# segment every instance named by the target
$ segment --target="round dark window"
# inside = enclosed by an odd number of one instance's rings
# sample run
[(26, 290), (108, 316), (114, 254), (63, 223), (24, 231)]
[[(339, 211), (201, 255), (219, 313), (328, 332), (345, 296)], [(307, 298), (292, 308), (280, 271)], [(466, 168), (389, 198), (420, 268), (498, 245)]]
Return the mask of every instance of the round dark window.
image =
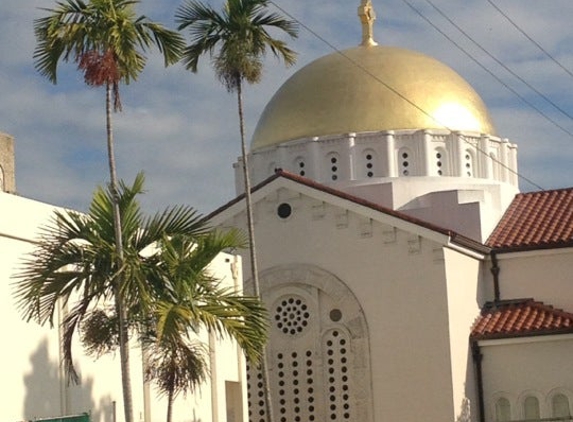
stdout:
[(332, 309), (330, 312), (330, 318), (333, 322), (337, 322), (341, 320), (342, 316), (342, 311), (341, 313), (340, 309)]
[(278, 206), (277, 213), (280, 218), (285, 219), (289, 217), (292, 213), (292, 207), (287, 203), (283, 203)]

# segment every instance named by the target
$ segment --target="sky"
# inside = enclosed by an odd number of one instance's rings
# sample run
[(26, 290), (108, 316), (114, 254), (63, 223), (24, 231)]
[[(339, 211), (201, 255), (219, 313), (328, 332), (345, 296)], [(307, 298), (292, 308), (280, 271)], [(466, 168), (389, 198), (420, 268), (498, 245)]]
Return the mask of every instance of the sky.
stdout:
[[(522, 191), (573, 186), (573, 55), (573, 2), (569, 0), (494, 0), (503, 15), (486, 0), (372, 0), (377, 16), (374, 32), (377, 43), (416, 50), (437, 58), (462, 75), (480, 95), (488, 107), (499, 136), (518, 144), (519, 173), (524, 177), (520, 185)], [(176, 204), (190, 205), (202, 213), (208, 213), (235, 197), (233, 165), (240, 153), (236, 96), (228, 93), (215, 77), (207, 57), (200, 61), (198, 74), (192, 74), (178, 64), (165, 68), (158, 52), (148, 53), (148, 63), (138, 80), (121, 88), (124, 111), (113, 116), (119, 178), (131, 183), (138, 172), (145, 172), (146, 192), (140, 201), (147, 212), (155, 212)], [(96, 186), (106, 184), (108, 177), (105, 132), (104, 89), (86, 87), (74, 63), (59, 65), (58, 84), (54, 85), (35, 71), (32, 57), (36, 45), (32, 22), (48, 13), (41, 9), (55, 7), (55, 0), (0, 0), (0, 130), (15, 137), (17, 194), (25, 197), (82, 211), (86, 210)], [(262, 83), (245, 87), (246, 126), (249, 139), (267, 102), (286, 79), (306, 64), (337, 49), (352, 48), (360, 43), (361, 29), (356, 13), (360, 0), (273, 0), (283, 11), (270, 4), (269, 11), (288, 14), (302, 24), (297, 40), (286, 40), (298, 54), (297, 64), (288, 68), (271, 56), (266, 59)], [(173, 16), (184, 0), (141, 0), (136, 11), (171, 28), (175, 27)], [(223, 0), (209, 1), (214, 7), (220, 8)]]

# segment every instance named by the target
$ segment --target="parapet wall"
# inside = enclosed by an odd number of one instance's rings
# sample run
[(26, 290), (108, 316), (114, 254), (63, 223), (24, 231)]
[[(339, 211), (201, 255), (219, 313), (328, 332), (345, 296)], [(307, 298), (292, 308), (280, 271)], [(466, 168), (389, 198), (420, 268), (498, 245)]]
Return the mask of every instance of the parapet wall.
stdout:
[(14, 142), (14, 138), (7, 134), (0, 132), (0, 191), (11, 193), (15, 193), (16, 189), (15, 182), (15, 163)]

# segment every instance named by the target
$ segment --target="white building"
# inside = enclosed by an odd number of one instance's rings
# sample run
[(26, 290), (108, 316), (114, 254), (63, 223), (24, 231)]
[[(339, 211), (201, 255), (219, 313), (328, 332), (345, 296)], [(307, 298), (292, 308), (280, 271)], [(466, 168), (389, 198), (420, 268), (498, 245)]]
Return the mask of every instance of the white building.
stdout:
[[(570, 284), (573, 264), (573, 188), (520, 194), (517, 182), (517, 145), (497, 135), (481, 97), (458, 75), (439, 61), (413, 51), (379, 46), (373, 43), (368, 0), (361, 3), (364, 39), (361, 46), (319, 58), (292, 76), (268, 103), (255, 132), (250, 153), (255, 227), (262, 293), (271, 315), (271, 339), (268, 349), (273, 406), (276, 422), (349, 421), (355, 422), (414, 421), (502, 422), (512, 420), (570, 420), (573, 399), (573, 291)], [(74, 394), (60, 382), (57, 334), (23, 324), (9, 306), (4, 306), (8, 315), (8, 336), (18, 347), (2, 349), (4, 382), (13, 389), (1, 411), (5, 421), (92, 410), (106, 420), (110, 402), (119, 396), (118, 385), (109, 382), (118, 370), (111, 366), (105, 378), (86, 362), (83, 388)], [(0, 218), (1, 278), (7, 279), (17, 258), (32, 247), (34, 229), (50, 211), (49, 206), (1, 193), (0, 212), (17, 209), (19, 219), (11, 224)], [(209, 414), (212, 389), (203, 390), (193, 407), (197, 421), (224, 421), (225, 386), (233, 386), (239, 409), (244, 379), (235, 354), (230, 362), (233, 369), (217, 371), (216, 386), (219, 414)], [(238, 197), (209, 215), (217, 226), (247, 228), (239, 160), (235, 167)], [(249, 417), (239, 412), (227, 420), (267, 422), (260, 374), (251, 369), (248, 385)], [(136, 400), (137, 413), (146, 421), (162, 417), (162, 410), (148, 409), (143, 391)], [(37, 402), (39, 386), (48, 385), (54, 400)], [(5, 181), (11, 167), (2, 161), (5, 191), (15, 189)], [(249, 259), (243, 260), (247, 292), (250, 281)], [(9, 297), (8, 285), (3, 283), (2, 299)], [(223, 261), (222, 274), (230, 273)]]
[[(314, 421), (447, 421), (570, 420), (573, 391), (573, 293), (571, 273), (573, 262), (573, 189), (525, 193), (517, 192), (517, 145), (497, 135), (482, 99), (462, 78), (445, 65), (418, 52), (374, 45), (369, 22), (364, 18), (363, 45), (317, 59), (289, 78), (266, 106), (254, 134), (249, 159), (253, 188), (254, 222), (262, 296), (271, 314), (271, 337), (268, 354), (275, 421), (283, 422)], [(245, 202), (241, 195), (209, 216), (217, 226), (246, 228)], [(251, 422), (267, 421), (260, 381), (253, 373), (249, 387)], [(237, 193), (244, 192), (239, 162), (235, 165)], [(245, 258), (244, 277), (251, 284), (249, 260)]]
[[(80, 385), (68, 384), (62, 365), (63, 360), (60, 347), (60, 314), (54, 324), (55, 328), (42, 327), (33, 322), (24, 322), (15, 305), (13, 280), (12, 276), (22, 268), (22, 258), (32, 251), (38, 238), (38, 228), (49, 223), (56, 207), (8, 193), (15, 189), (13, 158), (13, 138), (0, 134), (0, 146), (7, 147), (0, 151), (0, 174), (4, 176), (4, 188), (0, 192), (0, 299), (2, 310), (3, 346), (0, 352), (0, 371), (3, 386), (0, 419), (6, 421), (49, 419), (88, 413), (91, 422), (114, 422), (123, 419), (122, 395), (119, 357), (105, 356), (96, 360), (83, 354), (79, 340), (73, 349), (81, 380)], [(187, 396), (177, 398), (174, 404), (173, 422), (217, 421), (232, 422), (247, 420), (245, 360), (237, 345), (228, 341), (219, 341), (205, 333), (201, 338), (210, 348), (210, 380), (197, 391)], [(135, 421), (164, 421), (167, 410), (166, 399), (158, 398), (153, 386), (144, 384), (141, 350), (134, 346), (131, 350), (131, 364), (134, 412)], [(235, 255), (222, 254), (211, 264), (213, 274), (221, 280), (223, 286), (241, 288), (241, 259)]]

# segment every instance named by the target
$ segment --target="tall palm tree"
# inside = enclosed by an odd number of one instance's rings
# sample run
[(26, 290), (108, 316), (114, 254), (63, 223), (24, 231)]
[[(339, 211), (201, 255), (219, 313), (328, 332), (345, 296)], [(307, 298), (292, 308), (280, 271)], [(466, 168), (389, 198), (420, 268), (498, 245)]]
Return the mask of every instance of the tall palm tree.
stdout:
[(173, 401), (178, 394), (190, 392), (206, 378), (208, 368), (206, 350), (203, 344), (197, 342), (197, 334), (202, 328), (220, 337), (228, 337), (236, 341), (250, 361), (258, 362), (263, 351), (268, 321), (266, 311), (259, 298), (240, 295), (233, 287), (222, 288), (207, 267), (221, 251), (241, 245), (234, 231), (224, 234), (212, 232), (197, 239), (180, 236), (165, 238), (160, 244), (161, 253), (158, 257), (156, 285), (169, 285), (169, 289), (161, 288), (152, 315), (152, 330), (141, 330), (150, 336), (143, 342), (147, 345), (148, 365), (146, 374), (148, 379), (155, 382), (160, 392), (167, 396), (168, 405), (166, 421), (171, 422)]
[[(119, 88), (120, 83), (129, 84), (132, 80), (136, 80), (146, 63), (145, 52), (155, 44), (164, 56), (165, 65), (176, 62), (184, 43), (183, 39), (177, 32), (171, 31), (143, 16), (136, 16), (135, 7), (140, 0), (66, 0), (56, 2), (57, 8), (46, 9), (49, 15), (34, 21), (34, 27), (37, 43), (34, 55), (36, 69), (53, 83), (57, 83), (57, 67), (60, 60), (66, 62), (72, 59), (78, 64), (78, 69), (83, 72), (85, 83), (91, 86), (104, 86), (106, 90), (105, 102), (108, 163), (110, 175), (110, 184), (114, 200), (114, 224), (118, 261), (123, 260), (122, 231), (118, 200), (118, 182), (115, 159), (112, 119), (112, 101), (114, 111), (119, 111), (121, 107)], [(125, 315), (120, 295), (120, 276), (115, 291), (116, 307), (120, 322), (120, 347), (125, 415), (127, 422), (133, 422), (128, 349), (126, 339)]]
[[(41, 324), (53, 324), (60, 302), (68, 308), (62, 323), (63, 330), (62, 345), (65, 368), (70, 380), (77, 381), (72, 355), (72, 340), (80, 325), (89, 321), (92, 327), (99, 325), (109, 328), (108, 333), (104, 330), (99, 342), (120, 346), (119, 334), (121, 330), (118, 315), (114, 306), (109, 309), (98, 305), (117, 295), (118, 277), (122, 279), (119, 294), (129, 317), (124, 322), (134, 327), (134, 316), (147, 314), (152, 311), (154, 298), (161, 287), (152, 282), (156, 277), (157, 256), (149, 252), (167, 236), (189, 236), (193, 238), (202, 236), (208, 229), (201, 217), (192, 208), (183, 206), (171, 207), (151, 217), (144, 216), (136, 199), (143, 190), (143, 177), (140, 173), (131, 187), (120, 182), (118, 191), (98, 189), (95, 193), (87, 214), (70, 211), (57, 211), (51, 223), (42, 229), (40, 241), (34, 253), (25, 261), (22, 269), (16, 276), (15, 294), (17, 303), (25, 320), (34, 320)], [(123, 239), (124, 259), (118, 262), (114, 224), (114, 206), (116, 199), (123, 223)]]
[[(237, 97), (241, 143), (242, 165), (246, 203), (252, 279), (256, 296), (260, 297), (260, 292), (257, 265), (248, 159), (245, 137), (245, 130), (243, 104), (243, 82), (253, 84), (259, 82), (262, 76), (263, 60), (269, 48), (275, 57), (283, 60), (287, 66), (296, 62), (296, 53), (288, 47), (284, 41), (273, 38), (268, 31), (273, 29), (282, 31), (292, 38), (296, 38), (299, 31), (295, 22), (284, 18), (278, 14), (267, 12), (269, 0), (227, 0), (221, 13), (201, 1), (188, 1), (179, 7), (175, 16), (179, 30), (188, 30), (192, 40), (183, 52), (181, 60), (187, 69), (195, 73), (201, 56), (208, 54), (212, 60), (214, 69), (217, 76), (229, 92), (237, 92)], [(267, 395), (267, 408), (268, 418), (272, 418), (272, 413), (266, 360), (263, 356), (262, 367)]]

